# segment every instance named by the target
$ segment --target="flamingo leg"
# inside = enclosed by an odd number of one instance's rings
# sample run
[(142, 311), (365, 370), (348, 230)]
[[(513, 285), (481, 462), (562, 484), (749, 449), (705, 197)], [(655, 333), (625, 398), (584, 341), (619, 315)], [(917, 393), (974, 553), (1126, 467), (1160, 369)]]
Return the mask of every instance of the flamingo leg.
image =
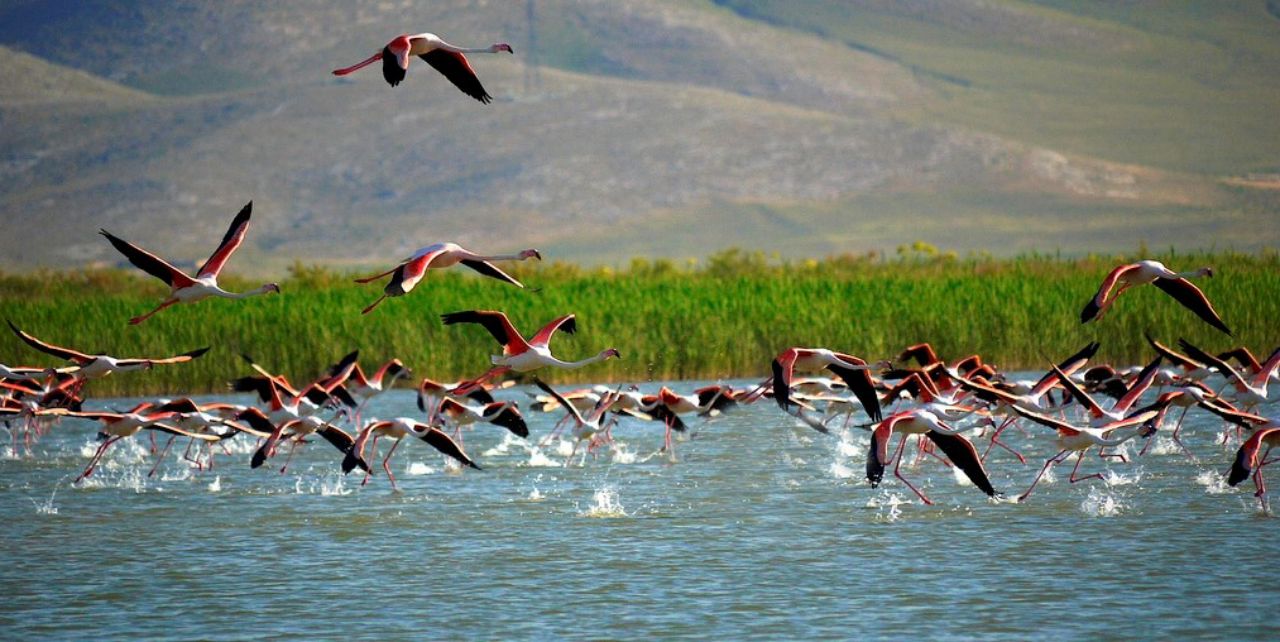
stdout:
[(918, 496), (923, 503), (927, 505), (933, 505), (933, 502), (907, 479), (906, 477), (901, 474), (899, 469), (901, 465), (907, 439), (909, 435), (903, 434), (898, 447), (895, 457), (894, 475), (899, 479)]
[(1041, 471), (1034, 480), (1032, 485), (1021, 495), (1018, 498), (1018, 502), (1022, 502), (1026, 500), (1032, 492), (1043, 476), (1052, 465), (1061, 461), (1061, 458), (1070, 451), (1063, 449), (1053, 456), (1047, 459)]
[(159, 312), (177, 303), (177, 299), (167, 299), (153, 310), (142, 315), (130, 319), (129, 324), (132, 325), (136, 325), (140, 324)]
[(108, 439), (98, 448), (87, 467), (73, 482), (74, 484), (91, 475), (95, 467), (99, 462), (102, 457), (109, 446), (122, 438), (121, 436), (116, 436)]
[(285, 474), (288, 466), (297, 449), (298, 446), (302, 439), (300, 435), (293, 439), (289, 453), (284, 464), (280, 470), (280, 474)]
[(1080, 451), (1075, 465), (1069, 478), (1069, 482), (1073, 484), (1093, 478), (1103, 479), (1102, 473), (1094, 473), (1083, 477), (1077, 478), (1076, 475), (1085, 455), (1085, 451)]
[[(148, 478), (154, 476), (163, 460), (167, 455), (177, 435), (171, 435), (167, 441), (164, 447), (160, 452), (152, 469), (148, 474)], [(154, 433), (150, 435), (154, 440)]]
[(396, 483), (394, 475), (389, 466), (389, 461), (395, 451), (403, 440), (404, 439), (400, 439), (390, 448), (386, 457), (382, 461), (382, 466), (387, 475), (392, 487), (392, 490), (398, 492), (398, 487)]
[(1113, 458), (1117, 458), (1123, 463), (1127, 463), (1128, 461), (1124, 454), (1120, 453), (1109, 453), (1105, 452), (1105, 448), (1099, 448), (1098, 453), (1099, 458), (1104, 459)]

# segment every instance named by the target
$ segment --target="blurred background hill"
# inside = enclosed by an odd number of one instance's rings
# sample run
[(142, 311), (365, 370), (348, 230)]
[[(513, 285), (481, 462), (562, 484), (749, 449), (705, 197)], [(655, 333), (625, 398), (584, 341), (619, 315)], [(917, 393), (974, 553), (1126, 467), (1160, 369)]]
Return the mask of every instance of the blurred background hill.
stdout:
[[(1280, 1), (852, 0), (498, 0), (253, 2), (228, 0), (3, 0), (0, 8), (0, 269), (119, 263), (120, 257), (94, 233), (100, 226), (176, 260), (202, 261), (243, 202), (255, 200), (255, 225), (232, 271), (270, 271), (294, 262), (378, 266), (439, 239), (497, 252), (534, 245), (552, 256), (591, 263), (624, 264), (633, 256), (700, 257), (733, 245), (799, 257), (884, 250), (917, 240), (958, 251), (1128, 252), (1138, 246), (1248, 250), (1278, 245), (1280, 235)], [(329, 71), (362, 60), (398, 33), (431, 31), (462, 47), (509, 41), (517, 55), (472, 55), (472, 64), (495, 101), (486, 107), (460, 93), (422, 61), (413, 62), (406, 82), (392, 90), (375, 67), (340, 79)]]

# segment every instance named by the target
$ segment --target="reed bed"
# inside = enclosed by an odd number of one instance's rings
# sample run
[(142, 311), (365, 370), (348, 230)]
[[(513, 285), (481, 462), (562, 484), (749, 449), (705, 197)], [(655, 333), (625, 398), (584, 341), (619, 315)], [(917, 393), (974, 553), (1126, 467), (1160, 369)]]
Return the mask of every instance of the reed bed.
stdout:
[[(227, 380), (248, 371), (238, 354), (248, 354), (268, 368), (302, 381), (356, 347), (366, 365), (398, 356), (418, 374), (445, 380), (483, 373), (497, 344), (478, 326), (443, 327), (439, 314), (464, 309), (502, 309), (527, 335), (559, 314), (577, 313), (579, 334), (556, 337), (552, 349), (564, 358), (576, 360), (613, 345), (624, 357), (576, 371), (542, 373), (553, 382), (764, 377), (770, 358), (788, 345), (824, 346), (873, 359), (889, 357), (908, 344), (929, 340), (945, 359), (976, 353), (1008, 369), (1036, 369), (1092, 340), (1101, 341), (1100, 359), (1125, 364), (1150, 359), (1143, 332), (1170, 343), (1182, 336), (1215, 350), (1242, 344), (1262, 353), (1280, 343), (1280, 257), (1275, 253), (1168, 253), (1153, 257), (1178, 270), (1212, 264), (1217, 276), (1200, 283), (1236, 336), (1222, 336), (1154, 287), (1129, 290), (1102, 321), (1081, 326), (1078, 314), (1109, 269), (1133, 256), (1066, 258), (1038, 254), (1005, 259), (977, 256), (958, 258), (918, 244), (889, 257), (872, 254), (835, 256), (820, 260), (788, 261), (733, 249), (696, 262), (634, 260), (627, 268), (588, 268), (557, 262), (509, 265), (518, 278), (541, 291), (522, 290), (455, 270), (431, 272), (410, 295), (388, 301), (366, 317), (359, 310), (379, 294), (379, 287), (354, 285), (347, 274), (297, 264), (282, 284), (283, 294), (242, 301), (213, 300), (167, 309), (142, 326), (129, 327), (125, 320), (157, 304), (164, 287), (125, 269), (0, 275), (0, 306), (4, 316), (40, 338), (62, 345), (123, 356), (163, 356), (207, 345), (214, 349), (195, 362), (92, 383), (95, 395), (169, 394), (225, 391)], [(0, 361), (13, 365), (54, 364), (7, 333), (0, 340)], [(258, 285), (230, 282), (236, 288)]]

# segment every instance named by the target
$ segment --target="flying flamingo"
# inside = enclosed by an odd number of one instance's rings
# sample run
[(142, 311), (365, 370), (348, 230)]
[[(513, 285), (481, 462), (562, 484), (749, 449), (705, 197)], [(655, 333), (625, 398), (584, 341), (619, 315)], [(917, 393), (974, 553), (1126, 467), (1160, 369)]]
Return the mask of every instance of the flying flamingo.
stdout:
[(1213, 275), (1213, 268), (1205, 267), (1189, 272), (1174, 272), (1158, 261), (1144, 260), (1139, 262), (1118, 266), (1108, 274), (1098, 291), (1081, 312), (1081, 323), (1101, 318), (1122, 292), (1133, 286), (1151, 283), (1165, 292), (1209, 324), (1228, 335), (1232, 334), (1201, 290), (1187, 279)]
[(394, 88), (405, 78), (411, 56), (418, 56), (442, 74), (464, 93), (486, 104), (492, 100), (491, 96), (486, 92), (464, 54), (473, 53), (497, 53), (503, 51), (514, 54), (512, 47), (504, 42), (481, 48), (462, 48), (447, 43), (431, 32), (412, 35), (401, 35), (391, 40), (382, 51), (355, 65), (333, 71), (333, 75), (344, 76), (380, 60), (382, 61), (384, 79)]
[(103, 229), (99, 232), (135, 266), (169, 285), (172, 291), (158, 307), (147, 313), (133, 318), (128, 322), (132, 325), (140, 324), (163, 309), (178, 303), (192, 303), (211, 297), (242, 299), (271, 292), (280, 293), (280, 287), (274, 283), (267, 283), (254, 290), (242, 293), (228, 292), (217, 285), (217, 278), (224, 265), (242, 242), (247, 231), (252, 207), (252, 201), (243, 207), (231, 224), (218, 248), (200, 268), (194, 278), (153, 254), (117, 237)]
[(1124, 395), (1109, 409), (1103, 408), (1069, 376), (1064, 373), (1054, 364), (1053, 371), (1058, 377), (1061, 384), (1088, 412), (1090, 419), (1090, 426), (1096, 428), (1125, 418), (1133, 406), (1150, 387), (1157, 375), (1162, 356), (1158, 356), (1143, 369), (1140, 374)]
[[(1154, 423), (1161, 413), (1160, 409), (1151, 408), (1098, 428), (1074, 426), (1052, 417), (1014, 405), (1011, 409), (1018, 414), (1036, 423), (1055, 429), (1058, 433), (1057, 444), (1061, 449), (1058, 453), (1047, 459), (1044, 466), (1029, 488), (1018, 498), (1019, 502), (1025, 501), (1048, 469), (1053, 465), (1062, 461), (1073, 452), (1077, 453), (1077, 461), (1069, 479), (1071, 484), (1093, 478), (1102, 479), (1101, 472), (1077, 478), (1076, 474), (1087, 450), (1095, 445), (1100, 446), (1099, 457), (1115, 456), (1123, 460), (1123, 455), (1108, 455), (1101, 453), (1104, 448), (1118, 446), (1135, 437), (1150, 437), (1156, 430)], [(1108, 437), (1111, 432), (1120, 432), (1120, 437)]]
[(1192, 358), (1202, 362), (1207, 366), (1217, 370), (1225, 377), (1230, 385), (1234, 386), (1235, 394), (1234, 400), (1248, 410), (1260, 404), (1273, 401), (1268, 394), (1268, 384), (1272, 374), (1280, 367), (1280, 348), (1276, 349), (1261, 366), (1260, 370), (1247, 379), (1228, 363), (1221, 359), (1202, 350), (1181, 338), (1178, 345)]
[(872, 421), (880, 421), (882, 417), (879, 399), (869, 372), (872, 368), (885, 368), (892, 364), (884, 360), (872, 366), (858, 357), (821, 348), (792, 347), (781, 352), (772, 363), (772, 384), (775, 401), (786, 411), (790, 403), (790, 387), (795, 370), (812, 371), (825, 369), (837, 375), (862, 404)]
[(402, 296), (410, 292), (423, 277), (428, 269), (442, 269), (461, 264), (483, 275), (500, 280), (521, 288), (526, 286), (489, 262), (500, 260), (525, 260), (531, 258), (542, 259), (537, 249), (526, 249), (516, 254), (486, 256), (477, 254), (454, 243), (438, 243), (420, 249), (392, 269), (375, 275), (359, 278), (354, 282), (364, 284), (392, 275), (381, 296), (361, 312), (366, 315), (388, 297)]
[[(907, 438), (913, 434), (923, 434), (937, 445), (977, 488), (990, 497), (999, 495), (992, 485), (972, 443), (960, 435), (960, 431), (946, 424), (930, 411), (918, 409), (893, 414), (878, 424), (872, 434), (866, 468), (867, 478), (873, 488), (877, 487), (883, 477), (885, 466), (896, 461), (893, 474), (906, 484), (926, 505), (933, 505), (932, 501), (901, 474), (899, 470)], [(892, 459), (889, 455), (889, 442), (894, 432), (903, 435)]]
[(154, 366), (188, 362), (205, 354), (210, 348), (202, 348), (171, 357), (163, 358), (118, 358), (106, 355), (91, 355), (68, 348), (58, 346), (40, 340), (18, 328), (13, 322), (8, 321), (10, 328), (24, 343), (37, 350), (58, 358), (73, 362), (80, 368), (72, 373), (80, 381), (104, 377), (117, 372), (125, 372), (150, 369)]
[(539, 388), (560, 402), (561, 406), (565, 408), (574, 419), (575, 425), (572, 429), (574, 440), (572, 449), (565, 461), (564, 466), (568, 466), (574, 457), (581, 442), (588, 441), (588, 452), (598, 443), (598, 439), (607, 433), (608, 427), (603, 420), (616, 398), (616, 391), (611, 391), (603, 395), (595, 407), (584, 415), (573, 404), (544, 382), (535, 377), (534, 382)]
[(121, 439), (132, 436), (144, 429), (156, 430), (201, 441), (218, 441), (222, 437), (206, 433), (201, 434), (188, 432), (164, 423), (173, 416), (174, 412), (146, 413), (153, 404), (144, 403), (125, 413), (97, 412), (79, 412), (60, 409), (47, 410), (42, 414), (51, 414), (95, 420), (103, 424), (99, 434), (104, 437), (104, 441), (95, 452), (86, 468), (73, 482), (74, 484), (91, 475), (108, 448)]
[(527, 425), (516, 404), (510, 401), (489, 403), (483, 406), (472, 406), (448, 397), (441, 399), (435, 414), (447, 417), (458, 428), (457, 437), (461, 436), (460, 427), (478, 422), (487, 422), (504, 428), (522, 438), (527, 438), (529, 433)]
[[(1273, 426), (1256, 430), (1242, 445), (1237, 452), (1236, 457), (1229, 472), (1227, 481), (1228, 485), (1234, 487), (1240, 484), (1252, 474), (1256, 489), (1255, 496), (1259, 498), (1263, 510), (1267, 511), (1266, 488), (1262, 475), (1262, 467), (1277, 461), (1265, 459), (1272, 449), (1280, 444), (1280, 426), (1275, 426), (1273, 421)], [(1261, 450), (1265, 446), (1265, 451)]]
[[(371, 434), (376, 438), (382, 436), (396, 441), (382, 461), (382, 467), (387, 474), (393, 489), (398, 490), (394, 476), (389, 466), (389, 461), (394, 453), (405, 437), (412, 436), (420, 439), (440, 452), (466, 466), (479, 470), (481, 467), (468, 457), (459, 444), (453, 441), (447, 434), (435, 427), (427, 425), (407, 417), (400, 417), (395, 419), (372, 422), (363, 428), (357, 438), (357, 449), (362, 450), (365, 439)], [(368, 481), (370, 475), (366, 475), (362, 485)]]
[(453, 395), (462, 394), (485, 381), (509, 371), (527, 372), (546, 366), (568, 369), (574, 369), (612, 358), (620, 358), (620, 353), (614, 348), (608, 348), (593, 356), (577, 361), (563, 361), (551, 355), (548, 345), (557, 329), (573, 335), (576, 331), (576, 320), (573, 314), (562, 316), (549, 323), (537, 332), (532, 339), (526, 340), (511, 323), (504, 313), (496, 311), (478, 311), (474, 310), (442, 314), (443, 325), (470, 323), (482, 325), (503, 347), (503, 354), (491, 356), (491, 362), (495, 366), (483, 375), (454, 389)]

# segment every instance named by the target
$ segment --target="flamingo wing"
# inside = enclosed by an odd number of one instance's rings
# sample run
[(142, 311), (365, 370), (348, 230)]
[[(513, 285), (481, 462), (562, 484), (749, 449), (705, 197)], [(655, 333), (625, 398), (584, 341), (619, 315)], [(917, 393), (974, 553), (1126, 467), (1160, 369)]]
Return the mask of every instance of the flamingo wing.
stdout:
[[(1088, 360), (1095, 355), (1100, 346), (1099, 342), (1092, 342), (1057, 365), (1057, 369), (1064, 375), (1069, 376), (1086, 364)], [(1056, 372), (1050, 371), (1038, 381), (1029, 394), (1033, 397), (1038, 397), (1057, 384), (1058, 378)]]
[(486, 406), (484, 410), (485, 416), (494, 411), (499, 410), (498, 414), (488, 421), (503, 428), (520, 437), (527, 438), (529, 434), (527, 424), (516, 406), (507, 403), (497, 402)]
[(834, 373), (847, 384), (850, 390), (859, 400), (872, 421), (880, 421), (882, 417), (879, 397), (871, 378), (869, 370), (863, 369), (851, 369), (834, 364), (829, 364), (826, 369)]
[(183, 272), (164, 260), (151, 253), (109, 233), (104, 229), (100, 229), (100, 234), (107, 238), (111, 244), (135, 266), (147, 273), (161, 280), (174, 289), (189, 287), (194, 284), (194, 280)]
[(1113, 269), (1105, 278), (1096, 294), (1085, 306), (1081, 314), (1081, 322), (1086, 323), (1096, 318), (1105, 306), (1112, 290), (1122, 277), (1129, 272), (1138, 268), (1139, 264), (1126, 264)]
[(465, 266), (483, 275), (500, 280), (521, 288), (525, 287), (522, 283), (488, 261), (480, 260), (464, 259), (459, 262)]
[(1011, 405), (1011, 408), (1019, 415), (1036, 423), (1058, 430), (1074, 434), (1080, 432), (1079, 429), (1065, 422), (1049, 416), (1022, 408), (1016, 405)]
[(8, 321), (11, 330), (24, 342), (34, 349), (56, 357), (83, 365), (94, 360), (96, 358), (74, 350), (53, 345), (42, 341), (19, 329), (12, 321)]
[(485, 104), (491, 102), (492, 98), (482, 86), (476, 74), (463, 54), (448, 51), (441, 49), (435, 49), (419, 56), (448, 79), (458, 88), (466, 94)]
[(1097, 417), (1104, 414), (1103, 408), (1086, 392), (1077, 385), (1071, 378), (1055, 365), (1052, 365), (1052, 371), (1058, 378), (1061, 384), (1071, 395), (1079, 403), (1086, 407), (1091, 416)]
[(1179, 339), (1179, 345), (1191, 358), (1201, 361), (1208, 367), (1216, 370), (1235, 385), (1238, 390), (1242, 391), (1248, 388), (1244, 378), (1229, 364), (1213, 355), (1208, 353), (1183, 339)]
[(549, 323), (538, 331), (528, 343), (533, 346), (546, 347), (555, 332), (559, 330), (569, 334), (576, 334), (576, 322), (575, 315), (569, 314), (558, 318)]
[(966, 476), (971, 482), (989, 497), (993, 497), (999, 494), (992, 485), (979, 456), (971, 442), (960, 435), (942, 433), (932, 430), (925, 435), (939, 447), (943, 452)]
[(586, 423), (579, 410), (567, 399), (561, 394), (540, 379), (535, 377), (534, 380), (535, 385), (551, 396), (574, 417), (579, 424)]
[(889, 443), (895, 426), (905, 415), (900, 413), (894, 415), (880, 422), (872, 432), (866, 464), (866, 477), (872, 488), (877, 487), (883, 478), (885, 468), (889, 459)]
[(775, 400), (779, 406), (785, 410), (792, 403), (790, 399), (790, 386), (794, 371), (794, 365), (798, 355), (797, 350), (793, 348), (783, 351), (772, 363), (772, 387)]
[(207, 433), (196, 433), (188, 431), (170, 425), (159, 423), (144, 426), (143, 428), (203, 441), (210, 442), (220, 441), (223, 437), (218, 435)]
[(452, 325), (460, 323), (473, 323), (481, 325), (506, 349), (527, 348), (528, 344), (510, 322), (505, 313), (494, 311), (473, 310), (448, 313), (441, 316), (444, 325)]
[(462, 464), (475, 469), (482, 469), (474, 461), (470, 459), (459, 445), (445, 433), (434, 427), (429, 427), (419, 438), (443, 454), (454, 459)]
[(1186, 356), (1176, 352), (1160, 343), (1150, 336), (1150, 334), (1145, 334), (1146, 338), (1148, 342), (1157, 353), (1170, 360), (1173, 364), (1188, 370), (1194, 370), (1203, 367), (1203, 364), (1197, 362)]
[(1253, 379), (1253, 385), (1261, 388), (1266, 384), (1275, 370), (1280, 367), (1280, 348), (1277, 348), (1260, 367)]
[[(211, 347), (205, 347), (174, 356), (160, 359), (150, 359), (151, 363), (155, 365), (173, 364), (186, 362), (203, 356)], [(126, 360), (121, 360), (122, 363)]]
[(1132, 385), (1116, 403), (1113, 409), (1124, 412), (1131, 408), (1150, 387), (1159, 371), (1159, 365), (1163, 359), (1163, 355), (1158, 355), (1155, 359), (1142, 369)]
[(241, 209), (233, 220), (218, 247), (200, 268), (197, 274), (197, 278), (210, 277), (216, 277), (232, 254), (240, 247), (248, 228), (252, 207), (252, 200)]
[(1184, 278), (1171, 279), (1167, 278), (1157, 278), (1153, 284), (1192, 311), (1203, 320), (1213, 327), (1230, 336), (1232, 333), (1222, 320), (1205, 295), (1196, 285)]
[(1280, 429), (1280, 428), (1259, 430), (1246, 440), (1238, 450), (1236, 457), (1229, 472), (1227, 482), (1229, 486), (1236, 486), (1248, 478), (1258, 464), (1257, 458), (1263, 440)]

